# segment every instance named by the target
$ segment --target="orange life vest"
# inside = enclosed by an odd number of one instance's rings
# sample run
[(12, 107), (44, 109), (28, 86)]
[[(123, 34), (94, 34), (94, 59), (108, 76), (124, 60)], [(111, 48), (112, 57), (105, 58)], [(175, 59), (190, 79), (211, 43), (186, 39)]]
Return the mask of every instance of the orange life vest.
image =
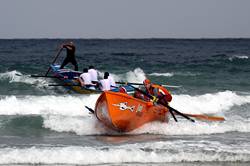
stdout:
[(149, 92), (150, 94), (155, 96), (159, 98), (161, 98), (161, 96), (165, 96), (165, 98), (169, 103), (172, 99), (172, 96), (168, 90), (162, 86), (154, 84), (151, 84), (151, 86), (149, 90)]

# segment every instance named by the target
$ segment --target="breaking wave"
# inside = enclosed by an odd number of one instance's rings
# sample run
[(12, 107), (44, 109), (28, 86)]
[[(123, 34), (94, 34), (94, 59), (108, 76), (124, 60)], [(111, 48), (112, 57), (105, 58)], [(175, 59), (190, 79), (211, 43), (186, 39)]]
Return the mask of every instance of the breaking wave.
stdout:
[(196, 76), (201, 74), (199, 73), (185, 72), (168, 72), (170, 73), (166, 72), (168, 73), (152, 73), (148, 75), (153, 76), (159, 77), (162, 76), (162, 77), (166, 77), (181, 76), (185, 76), (183, 77), (192, 76)]
[(152, 73), (148, 75), (153, 76), (160, 76), (171, 77), (175, 74), (173, 73)]
[(142, 164), (145, 163), (169, 163), (192, 162), (233, 162), (237, 161), (246, 162), (250, 162), (250, 147), (245, 143), (241, 144), (229, 145), (214, 141), (197, 141), (193, 140), (187, 141), (178, 140), (165, 141), (135, 144), (128, 144), (116, 146), (98, 146), (92, 147), (84, 146), (80, 147), (75, 146), (61, 147), (39, 147), (17, 148), (4, 148), (0, 149), (0, 163), (3, 164), (77, 164), (81, 165), (107, 163), (105, 164), (138, 163)]
[(48, 84), (49, 82), (50, 84), (50, 81), (43, 78), (33, 78), (29, 75), (24, 75), (20, 72), (15, 70), (13, 71), (9, 71), (4, 73), (0, 73), (0, 80), (5, 80), (9, 82), (10, 83), (22, 83), (34, 85), (38, 87), (40, 87)]
[[(114, 79), (116, 81), (120, 81), (135, 82), (142, 83), (145, 78), (146, 78), (146, 74), (144, 72), (141, 68), (137, 68), (132, 71), (127, 72), (123, 74), (118, 74), (110, 73), (110, 74)], [(104, 72), (100, 71), (98, 71), (99, 75), (102, 76), (104, 75)]]
[[(204, 134), (221, 133), (233, 131), (246, 132), (250, 132), (250, 117), (246, 117), (238, 112), (237, 116), (230, 114), (231, 111), (240, 106), (250, 103), (250, 96), (239, 95), (231, 91), (225, 91), (212, 94), (207, 94), (196, 96), (184, 95), (173, 95), (173, 101), (170, 103), (172, 107), (184, 113), (199, 114), (215, 114), (221, 116), (225, 116), (226, 121), (222, 122), (209, 122), (197, 121), (193, 123), (178, 117), (179, 122), (175, 123), (171, 117), (169, 123), (156, 122), (147, 124), (138, 129), (133, 131), (132, 134), (150, 133), (154, 134), (175, 135), (195, 135)], [(104, 126), (98, 122), (94, 116), (90, 114), (88, 110), (84, 107), (86, 105), (93, 108), (98, 97), (98, 95), (78, 96), (70, 96), (65, 96), (14, 96), (2, 97), (0, 100), (0, 115), (41, 115), (43, 119), (43, 127), (58, 132), (73, 132), (79, 135), (111, 134), (114, 134), (111, 132), (106, 130)]]
[(228, 58), (231, 62), (232, 61), (236, 59), (248, 59), (250, 58), (246, 55), (234, 55)]
[[(4, 96), (0, 97), (0, 115), (14, 115), (19, 114), (23, 115), (28, 114), (49, 114), (72, 115), (82, 115), (82, 110), (85, 105), (89, 106), (93, 108), (97, 99), (99, 95), (97, 93), (92, 95), (76, 95), (74, 96), (68, 95), (52, 96), (54, 95), (46, 96)], [(224, 91), (222, 92), (214, 93), (210, 93), (202, 95), (193, 96), (184, 94), (177, 95), (173, 95), (173, 99), (170, 105), (175, 108), (185, 113), (202, 114), (202, 113), (211, 114), (220, 113), (229, 110), (234, 106), (239, 106), (245, 104), (250, 103), (250, 95), (238, 95), (237, 93), (230, 91)]]

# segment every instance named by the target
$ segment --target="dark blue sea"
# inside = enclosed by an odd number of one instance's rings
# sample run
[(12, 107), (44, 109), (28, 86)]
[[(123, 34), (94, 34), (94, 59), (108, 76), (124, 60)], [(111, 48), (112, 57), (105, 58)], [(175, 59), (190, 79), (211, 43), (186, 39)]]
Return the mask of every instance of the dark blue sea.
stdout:
[[(1, 39), (0, 45), (0, 165), (101, 165), (165, 165), (174, 166), (215, 165), (246, 166), (250, 164), (250, 39)], [(202, 121), (191, 122), (179, 117), (177, 123), (171, 117), (169, 123), (154, 122), (145, 125), (129, 133), (118, 133), (107, 129), (97, 121), (95, 117), (86, 110), (84, 106), (94, 107), (99, 94), (86, 95), (73, 92), (60, 86), (47, 86), (58, 82), (53, 78), (35, 78), (30, 75), (44, 75), (47, 71), (49, 66), (54, 59), (61, 44), (68, 41), (73, 41), (76, 46), (76, 57), (80, 70), (93, 64), (98, 71), (100, 78), (106, 70), (113, 76), (116, 81), (133, 82), (141, 83), (145, 78), (149, 78), (152, 82), (165, 85), (173, 95), (173, 99), (170, 105), (174, 108), (184, 113), (213, 115), (225, 117), (226, 120), (222, 122)], [(56, 62), (60, 64), (67, 54), (63, 50)], [(73, 68), (71, 64), (66, 67)]]

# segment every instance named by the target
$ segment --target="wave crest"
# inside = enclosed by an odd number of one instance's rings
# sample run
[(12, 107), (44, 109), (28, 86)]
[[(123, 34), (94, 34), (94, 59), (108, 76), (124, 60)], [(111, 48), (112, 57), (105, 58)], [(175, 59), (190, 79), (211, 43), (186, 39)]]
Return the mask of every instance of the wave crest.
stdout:
[(116, 146), (100, 146), (90, 147), (86, 146), (80, 147), (75, 146), (59, 147), (40, 147), (18, 148), (4, 148), (0, 149), (0, 164), (75, 164), (79, 165), (98, 164), (120, 164), (127, 163), (145, 164), (152, 163), (165, 165), (167, 163), (200, 162), (250, 162), (250, 150), (246, 144), (238, 145), (228, 145), (215, 141), (195, 141), (191, 140), (187, 141), (178, 140), (170, 141), (164, 141), (135, 144), (128, 144)]

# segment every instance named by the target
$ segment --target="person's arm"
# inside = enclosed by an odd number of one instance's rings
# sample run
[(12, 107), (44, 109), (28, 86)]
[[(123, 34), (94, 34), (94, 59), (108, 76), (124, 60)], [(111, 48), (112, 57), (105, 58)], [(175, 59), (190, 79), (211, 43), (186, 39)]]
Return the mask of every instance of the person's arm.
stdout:
[(99, 82), (99, 89), (102, 90), (103, 90), (103, 86), (102, 81), (101, 79)]
[(166, 89), (166, 93), (167, 91), (166, 95), (165, 93), (167, 101), (170, 102), (172, 101), (172, 96), (170, 92)]
[(81, 77), (81, 75), (78, 79), (82, 87), (83, 86), (85, 85), (84, 82), (84, 81)]
[(158, 88), (154, 88), (153, 91), (153, 96), (156, 96), (157, 98), (159, 90)]
[(63, 44), (62, 43), (61, 48), (65, 48), (71, 50), (73, 49), (71, 45), (67, 44)]
[(66, 48), (70, 50), (73, 50), (73, 47), (70, 45), (65, 45), (65, 49)]

